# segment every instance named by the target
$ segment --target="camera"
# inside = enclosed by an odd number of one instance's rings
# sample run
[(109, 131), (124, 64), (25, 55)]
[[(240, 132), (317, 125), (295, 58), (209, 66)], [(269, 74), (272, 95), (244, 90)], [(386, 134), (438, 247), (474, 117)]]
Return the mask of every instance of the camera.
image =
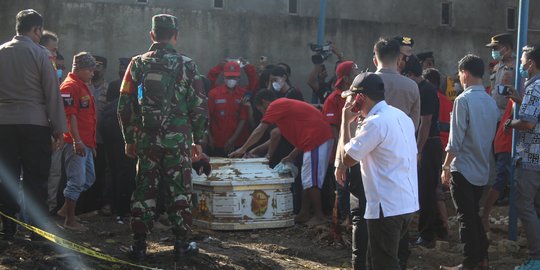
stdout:
[(505, 96), (510, 94), (510, 91), (508, 86), (504, 85), (497, 85), (497, 91), (499, 95), (501, 95)]
[(325, 45), (321, 45), (313, 43), (309, 44), (311, 51), (315, 52), (316, 54), (312, 56), (312, 60), (313, 64), (322, 64), (332, 53), (331, 48), (331, 44), (332, 44), (329, 40)]

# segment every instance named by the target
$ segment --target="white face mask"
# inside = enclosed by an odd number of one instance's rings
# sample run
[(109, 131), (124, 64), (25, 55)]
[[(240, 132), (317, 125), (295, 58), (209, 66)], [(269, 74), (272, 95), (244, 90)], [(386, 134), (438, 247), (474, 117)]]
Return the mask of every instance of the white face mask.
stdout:
[(233, 79), (228, 79), (230, 80), (226, 80), (226, 83), (227, 87), (232, 89), (233, 88), (237, 85), (237, 80)]
[(279, 80), (274, 82), (273, 81), (272, 86), (275, 91), (279, 91), (283, 88), (284, 84), (284, 81), (283, 80)]

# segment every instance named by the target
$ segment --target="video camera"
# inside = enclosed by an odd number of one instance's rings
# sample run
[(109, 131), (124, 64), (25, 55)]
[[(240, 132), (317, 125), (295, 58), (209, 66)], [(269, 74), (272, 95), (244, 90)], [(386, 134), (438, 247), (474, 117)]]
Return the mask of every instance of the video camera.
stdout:
[(315, 52), (316, 54), (312, 56), (312, 63), (315, 64), (322, 64), (332, 53), (331, 46), (332, 42), (328, 41), (327, 41), (325, 45), (321, 45), (313, 43), (309, 44), (311, 51)]

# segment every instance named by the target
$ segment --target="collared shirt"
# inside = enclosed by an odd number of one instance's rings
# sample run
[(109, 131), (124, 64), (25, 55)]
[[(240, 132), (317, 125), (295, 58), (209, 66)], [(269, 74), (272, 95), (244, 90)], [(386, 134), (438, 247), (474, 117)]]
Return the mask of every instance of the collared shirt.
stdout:
[[(100, 85), (96, 86), (90, 82), (89, 87), (95, 99), (96, 115), (96, 117), (98, 122), (97, 124), (98, 126), (101, 121), (102, 117), (102, 113), (106, 104), (107, 104), (107, 99), (108, 85), (105, 81)], [(103, 143), (103, 139), (100, 131), (98, 128), (96, 135), (96, 139), (97, 143)]]
[(363, 121), (355, 137), (350, 140), (344, 147), (346, 153), (361, 164), (362, 181), (365, 189), (367, 203), (364, 218), (369, 219), (378, 219), (380, 215), (380, 209), (382, 209), (384, 217), (413, 213), (419, 209), (417, 173), (417, 149), (415, 135), (415, 128), (410, 118), (400, 110), (389, 105), (384, 101), (380, 101), (370, 111), (368, 115)]
[(48, 57), (48, 49), (36, 44), (27, 36), (16, 36), (10, 41), (0, 45), (0, 124), (25, 124), (51, 127), (53, 133), (62, 133), (67, 130), (66, 121), (55, 70)]
[[(68, 125), (71, 131), (71, 121), (69, 121), (71, 115), (75, 115), (76, 117), (79, 134), (81, 140), (87, 147), (94, 148), (96, 147), (96, 111), (94, 98), (87, 85), (76, 75), (70, 72), (65, 80), (60, 87), (61, 92), (64, 103), (65, 113), (68, 120)], [(69, 131), (64, 134), (64, 141), (67, 143), (72, 143), (73, 139)]]
[(498, 114), (499, 112), (494, 100), (487, 94), (483, 85), (474, 85), (468, 87), (464, 92), (455, 99), (452, 112), (449, 139), (446, 151), (456, 155), (450, 166), (452, 171), (460, 172), (471, 184), (478, 186), (486, 185), (489, 179), (489, 171), (490, 159), (492, 155), (492, 145), (496, 130)]
[[(508, 102), (508, 98), (506, 96), (498, 94), (497, 85), (505, 85), (509, 84), (514, 85), (515, 80), (514, 77), (515, 72), (514, 69), (514, 64), (516, 60), (515, 56), (512, 56), (512, 60), (508, 63), (512, 63), (510, 65), (506, 65), (502, 60), (498, 62), (494, 68), (494, 72), (490, 78), (491, 82), (491, 86), (490, 91), (491, 91), (491, 95), (496, 102), (500, 112), (499, 119), (503, 114), (505, 110), (506, 106)], [(505, 75), (511, 80), (506, 79), (505, 81)]]
[(540, 73), (526, 82), (525, 87), (525, 93), (519, 113), (519, 119), (535, 124), (534, 129), (519, 132), (519, 137), (518, 144), (516, 148), (517, 158), (521, 160), (520, 164), (521, 168), (531, 170), (540, 171), (540, 125), (538, 125), (540, 114)]
[(396, 71), (383, 68), (374, 73), (379, 75), (383, 81), (385, 89), (385, 101), (390, 105), (401, 110), (412, 119), (416, 130), (418, 128), (420, 120), (420, 96), (418, 86), (413, 80), (401, 75)]
[[(242, 105), (241, 101), (245, 94), (246, 90), (237, 86), (234, 90), (230, 90), (223, 84), (209, 91), (208, 103), (210, 128), (214, 142), (214, 147), (223, 148), (229, 139), (232, 137), (236, 130), (240, 121), (248, 119), (248, 114), (247, 107)], [(239, 136), (235, 142), (235, 146), (241, 146), (245, 141), (246, 137)]]

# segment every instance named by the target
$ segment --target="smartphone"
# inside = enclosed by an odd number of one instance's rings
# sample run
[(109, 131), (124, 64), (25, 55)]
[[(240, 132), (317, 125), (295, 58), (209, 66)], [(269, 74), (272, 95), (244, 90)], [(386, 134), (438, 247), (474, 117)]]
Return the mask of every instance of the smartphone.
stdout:
[(499, 95), (503, 95), (504, 96), (509, 95), (509, 87), (505, 85), (497, 85), (497, 91)]

